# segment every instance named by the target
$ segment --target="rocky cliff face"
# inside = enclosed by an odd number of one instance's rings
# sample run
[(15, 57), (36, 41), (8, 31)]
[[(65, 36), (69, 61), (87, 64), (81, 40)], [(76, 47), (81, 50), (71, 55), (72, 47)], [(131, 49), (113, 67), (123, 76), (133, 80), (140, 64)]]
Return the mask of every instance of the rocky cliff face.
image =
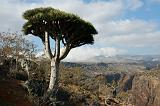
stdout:
[(160, 81), (159, 76), (160, 78), (159, 74), (160, 72), (145, 72), (147, 73), (138, 74), (140, 75), (135, 75), (135, 76), (132, 83), (132, 87), (131, 91), (130, 102), (136, 106), (160, 106)]
[(112, 83), (113, 81), (117, 82), (118, 86), (117, 86), (119, 91), (122, 92), (122, 91), (127, 92), (127, 91), (132, 89), (132, 85), (135, 74), (133, 73), (120, 72), (118, 73), (109, 73), (105, 75), (106, 77), (107, 83)]
[(108, 78), (106, 79), (118, 81), (119, 82), (118, 91), (118, 95), (122, 93), (128, 94), (127, 95), (127, 97), (120, 96), (123, 98), (125, 98), (125, 103), (131, 104), (135, 106), (160, 106), (160, 71), (153, 71), (149, 72), (137, 72), (133, 74), (121, 73), (113, 73), (105, 76)]

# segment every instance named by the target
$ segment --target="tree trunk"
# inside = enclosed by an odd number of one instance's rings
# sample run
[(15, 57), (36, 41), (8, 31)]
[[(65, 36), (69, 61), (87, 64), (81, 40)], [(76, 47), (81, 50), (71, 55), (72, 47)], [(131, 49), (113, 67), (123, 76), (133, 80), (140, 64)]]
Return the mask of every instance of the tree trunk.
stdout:
[(52, 93), (56, 92), (58, 88), (58, 84), (59, 70), (59, 61), (58, 61), (55, 59), (51, 59), (51, 70), (50, 79), (49, 86), (47, 91), (49, 94)]
[(56, 91), (58, 86), (58, 81), (59, 71), (59, 67), (60, 59), (59, 61), (60, 51), (60, 38), (58, 34), (55, 41), (55, 57), (53, 58), (51, 58), (51, 72), (50, 81), (49, 85), (48, 92), (52, 91)]

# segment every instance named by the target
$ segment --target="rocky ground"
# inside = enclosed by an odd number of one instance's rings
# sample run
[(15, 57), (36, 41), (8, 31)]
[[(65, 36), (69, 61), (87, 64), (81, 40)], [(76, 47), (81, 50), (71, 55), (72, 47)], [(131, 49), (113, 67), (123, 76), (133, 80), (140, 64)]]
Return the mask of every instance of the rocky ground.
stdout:
[[(60, 77), (60, 81), (59, 90), (57, 93), (57, 102), (56, 100), (57, 105), (62, 106), (103, 106), (107, 104), (111, 106), (160, 106), (160, 69), (155, 69), (148, 71), (142, 71), (130, 72), (110, 71), (103, 74), (93, 74), (92, 71), (87, 71), (82, 69), (78, 67), (71, 68), (67, 68), (61, 64)], [(24, 78), (27, 78), (25, 73), (21, 72), (11, 72), (12, 74), (7, 70), (11, 69), (1, 65), (0, 68), (0, 106), (35, 106), (33, 105), (40, 106), (40, 100), (42, 99), (47, 87), (48, 76), (49, 72), (47, 72), (49, 69), (49, 63), (43, 62), (39, 64), (39, 68), (34, 68), (38, 70), (30, 70), (30, 76), (28, 80), (28, 84), (26, 89), (22, 84)], [(45, 67), (40, 64), (46, 64)]]

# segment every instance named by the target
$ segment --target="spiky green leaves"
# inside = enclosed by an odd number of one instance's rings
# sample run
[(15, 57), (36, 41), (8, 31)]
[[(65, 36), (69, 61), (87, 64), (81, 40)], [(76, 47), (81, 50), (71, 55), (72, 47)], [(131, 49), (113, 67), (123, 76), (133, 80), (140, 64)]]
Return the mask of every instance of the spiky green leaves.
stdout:
[(23, 14), (24, 19), (25, 19), (28, 21), (24, 24), (23, 29), (23, 30), (26, 35), (28, 34), (32, 34), (36, 36), (39, 36), (43, 41), (44, 36), (44, 32), (47, 31), (52, 38), (55, 39), (56, 36), (60, 36), (61, 40), (65, 41), (62, 43), (66, 44), (70, 44), (72, 48), (86, 44), (93, 44), (94, 40), (93, 38), (93, 34), (97, 34), (97, 32), (93, 25), (90, 23), (83, 20), (79, 17), (76, 15), (68, 13), (49, 7), (47, 8), (39, 8), (28, 10)]

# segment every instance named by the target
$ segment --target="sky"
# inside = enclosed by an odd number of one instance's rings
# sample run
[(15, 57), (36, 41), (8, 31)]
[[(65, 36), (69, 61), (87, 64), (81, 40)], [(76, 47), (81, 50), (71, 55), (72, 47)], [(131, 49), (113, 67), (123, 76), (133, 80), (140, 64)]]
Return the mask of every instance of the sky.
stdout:
[[(71, 51), (65, 60), (68, 61), (79, 61), (86, 60), (92, 57), (99, 56), (105, 56), (126, 55), (155, 55), (160, 54), (160, 12), (159, 14), (160, 6), (160, 0), (1, 0), (0, 7), (1, 7), (0, 12), (0, 32), (21, 32), (23, 24), (26, 22), (22, 17), (22, 15), (25, 10), (32, 9), (38, 7), (48, 7), (48, 6), (78, 15), (83, 19), (88, 21), (92, 23), (97, 30), (98, 34), (94, 36), (95, 41), (94, 45), (86, 45), (71, 50)], [(29, 34), (28, 38), (34, 42), (35, 42), (38, 48), (42, 49), (43, 45), (40, 39)]]

